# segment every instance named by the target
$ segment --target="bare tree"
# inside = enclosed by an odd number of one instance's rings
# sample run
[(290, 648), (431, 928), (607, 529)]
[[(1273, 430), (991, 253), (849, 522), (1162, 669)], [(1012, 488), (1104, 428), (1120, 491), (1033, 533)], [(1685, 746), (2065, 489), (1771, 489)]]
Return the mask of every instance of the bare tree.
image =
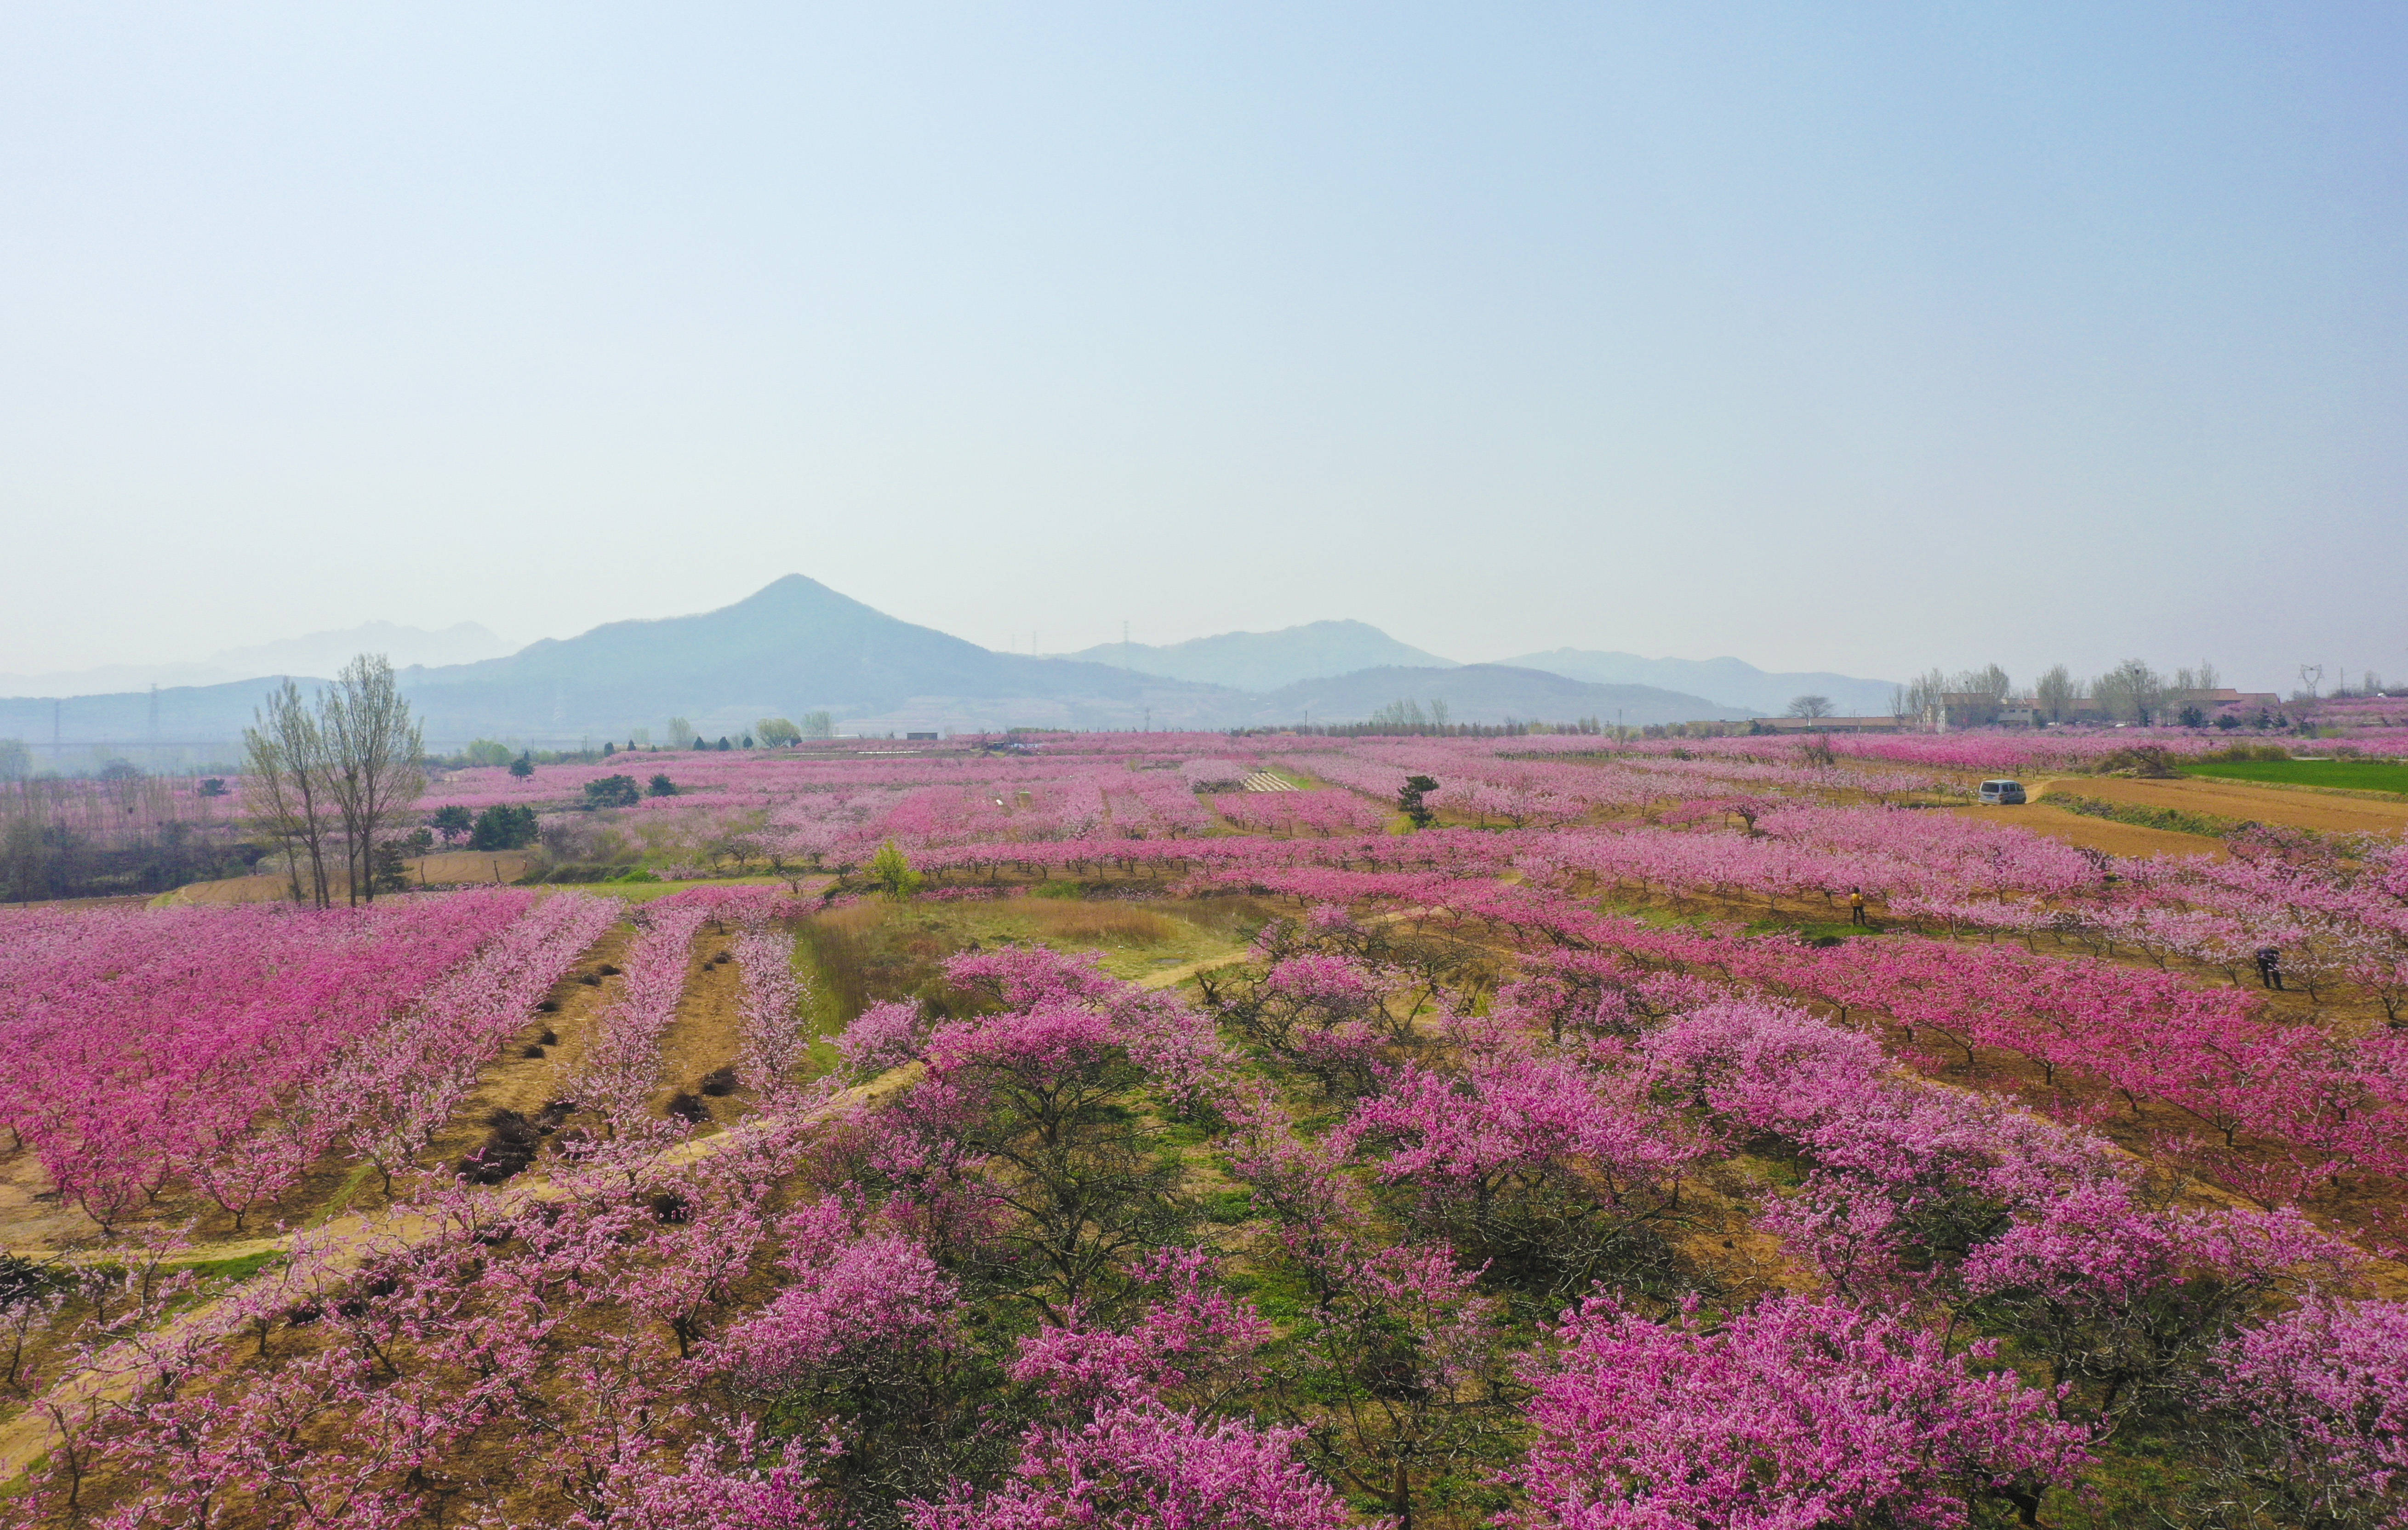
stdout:
[(394, 669), (383, 655), (359, 655), (338, 674), (333, 691), (321, 695), (322, 732), (326, 745), (327, 780), (347, 831), (351, 902), (374, 899), (374, 847), (378, 831), (423, 790), (424, 778), (417, 763), (423, 751), (423, 733), (397, 690)]
[[(333, 819), (325, 779), (325, 743), (317, 719), (303, 703), (298, 688), (287, 678), (255, 714), (256, 726), (245, 730), (247, 806), (256, 825), (278, 841), (286, 853), (294, 901), (308, 897), (318, 908), (331, 906), (324, 854)], [(310, 882), (306, 894), (301, 881), (301, 857), (307, 857)]]
[(1990, 704), (2002, 706), (2012, 692), (2012, 682), (2006, 671), (1994, 663), (1977, 671), (1968, 671), (1957, 679), (1956, 688), (1964, 694), (1985, 697)]
[(1894, 707), (1900, 721), (1919, 721), (1928, 717), (1943, 705), (1943, 698), (1951, 686), (1948, 679), (1942, 671), (1933, 667), (1900, 689), (1894, 698)]
[(2148, 725), (2164, 702), (2166, 688), (2164, 679), (2142, 659), (2128, 659), (2093, 681), (2092, 694), (2111, 715), (2128, 717), (2143, 726)]
[(1936, 718), (1944, 712), (1950, 725), (1979, 725), (1995, 722), (2012, 688), (2008, 674), (1995, 664), (1979, 670), (1965, 670), (1951, 676), (1934, 667), (1899, 691), (1892, 703), (1901, 720)]
[(2080, 694), (2080, 687), (2064, 665), (2059, 664), (2043, 672), (2035, 682), (2035, 699), (2039, 708), (2046, 714), (2052, 722), (2061, 722)]
[(1818, 694), (1802, 694), (1792, 698), (1786, 708), (1786, 716), (1812, 720), (1832, 716), (1833, 707), (1829, 697)]

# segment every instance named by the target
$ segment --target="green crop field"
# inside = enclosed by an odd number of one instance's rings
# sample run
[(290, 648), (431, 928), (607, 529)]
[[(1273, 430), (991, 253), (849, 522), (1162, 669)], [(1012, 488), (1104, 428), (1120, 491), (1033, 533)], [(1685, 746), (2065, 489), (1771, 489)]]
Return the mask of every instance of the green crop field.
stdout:
[(2408, 764), (2398, 761), (2338, 760), (2214, 761), (2185, 763), (2184, 774), (2247, 781), (2369, 790), (2408, 794)]

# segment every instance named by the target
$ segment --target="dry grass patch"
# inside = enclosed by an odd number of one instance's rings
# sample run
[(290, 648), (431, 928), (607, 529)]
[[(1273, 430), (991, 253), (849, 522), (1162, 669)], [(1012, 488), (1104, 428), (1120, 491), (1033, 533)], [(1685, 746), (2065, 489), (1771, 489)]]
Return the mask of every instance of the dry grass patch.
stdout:
[(1123, 904), (1077, 902), (1032, 899), (1011, 909), (1033, 926), (1039, 937), (1048, 941), (1105, 941), (1116, 944), (1153, 946), (1167, 944), (1179, 938), (1182, 932), (1172, 920), (1148, 908)]

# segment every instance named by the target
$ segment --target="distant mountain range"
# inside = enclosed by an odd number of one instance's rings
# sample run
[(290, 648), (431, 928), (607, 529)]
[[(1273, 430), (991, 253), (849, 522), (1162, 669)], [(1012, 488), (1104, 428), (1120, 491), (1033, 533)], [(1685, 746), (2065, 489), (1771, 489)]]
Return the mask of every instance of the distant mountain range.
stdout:
[(1303, 680), (1347, 675), (1381, 666), (1448, 668), (1456, 662), (1413, 648), (1366, 623), (1354, 621), (1322, 621), (1267, 633), (1234, 632), (1163, 646), (1126, 643), (1098, 645), (1064, 657), (1103, 664), (1160, 676), (1246, 691), (1269, 692)]
[(82, 670), (24, 675), (0, 675), (0, 697), (68, 697), (142, 690), (150, 686), (202, 687), (270, 676), (332, 674), (359, 652), (383, 652), (396, 666), (460, 665), (509, 654), (513, 647), (481, 625), (468, 622), (437, 631), (378, 622), (345, 630), (322, 632), (255, 647), (224, 650), (201, 662), (109, 665)]
[[(1349, 676), (1378, 667), (1453, 669), (1458, 662), (1406, 645), (1366, 622), (1318, 622), (1268, 633), (1229, 633), (1172, 645), (1104, 644), (1068, 656), (1147, 673), (1240, 690), (1269, 693), (1305, 681)], [(1719, 717), (1727, 713), (1780, 714), (1800, 694), (1824, 694), (1841, 715), (1878, 714), (1889, 708), (1893, 682), (1826, 673), (1770, 673), (1732, 657), (1710, 660), (1652, 659), (1618, 652), (1559, 649), (1469, 667), (1534, 670), (1596, 685), (1645, 687), (1689, 698), (1711, 709), (1685, 717)]]
[[(641, 727), (666, 743), (666, 720), (681, 716), (704, 736), (742, 734), (759, 718), (828, 710), (843, 732), (982, 731), (1010, 726), (1203, 728), (1359, 721), (1396, 702), (1445, 703), (1452, 722), (1617, 720), (1635, 725), (1774, 712), (1802, 690), (1827, 694), (1846, 713), (1885, 684), (1828, 675), (1769, 675), (1731, 659), (1699, 665), (1562, 650), (1506, 665), (1461, 665), (1408, 646), (1359, 622), (1324, 622), (1266, 634), (1230, 634), (1167, 647), (1110, 645), (1060, 658), (1008, 654), (888, 616), (799, 575), (788, 575), (733, 606), (694, 616), (609, 623), (572, 638), (539, 641), (511, 654), (404, 667), (401, 683), (437, 749), (486, 736), (546, 746), (625, 737)], [(436, 635), (380, 624), (217, 656), (258, 665), (254, 676), (228, 682), (0, 701), (0, 736), (25, 739), (40, 761), (102, 746), (134, 752), (150, 745), (224, 760), (277, 674), (313, 683), (362, 649), (408, 655), (410, 642), (493, 643), (492, 634), (468, 626)], [(1700, 683), (1665, 684), (1702, 671)]]
[(1701, 697), (1639, 684), (1595, 684), (1532, 668), (1494, 664), (1442, 667), (1382, 666), (1346, 675), (1298, 681), (1269, 694), (1264, 714), (1285, 722), (1341, 722), (1358, 721), (1399, 701), (1412, 701), (1432, 716), (1431, 702), (1444, 702), (1449, 722), (1495, 723), (1511, 720), (1565, 722), (1587, 718), (1636, 726), (1698, 720), (1742, 720), (1750, 714)]
[(1778, 716), (1799, 695), (1822, 694), (1831, 701), (1838, 715), (1881, 715), (1890, 711), (1895, 682), (1821, 672), (1768, 673), (1733, 657), (1702, 661), (1649, 658), (1620, 652), (1559, 649), (1499, 661), (1507, 665), (1547, 671), (1596, 683), (1649, 685), (1714, 697), (1725, 705)]

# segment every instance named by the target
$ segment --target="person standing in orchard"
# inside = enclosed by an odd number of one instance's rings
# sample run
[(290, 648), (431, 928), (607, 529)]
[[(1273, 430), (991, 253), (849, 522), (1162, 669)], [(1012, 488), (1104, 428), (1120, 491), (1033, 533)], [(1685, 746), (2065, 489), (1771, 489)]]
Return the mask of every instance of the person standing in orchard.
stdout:
[(2281, 953), (2278, 946), (2269, 945), (2255, 951), (2255, 961), (2264, 988), (2279, 992), (2285, 991), (2281, 963)]
[(1868, 923), (1867, 904), (1860, 886), (1852, 886), (1849, 903), (1852, 925), (1862, 926)]

